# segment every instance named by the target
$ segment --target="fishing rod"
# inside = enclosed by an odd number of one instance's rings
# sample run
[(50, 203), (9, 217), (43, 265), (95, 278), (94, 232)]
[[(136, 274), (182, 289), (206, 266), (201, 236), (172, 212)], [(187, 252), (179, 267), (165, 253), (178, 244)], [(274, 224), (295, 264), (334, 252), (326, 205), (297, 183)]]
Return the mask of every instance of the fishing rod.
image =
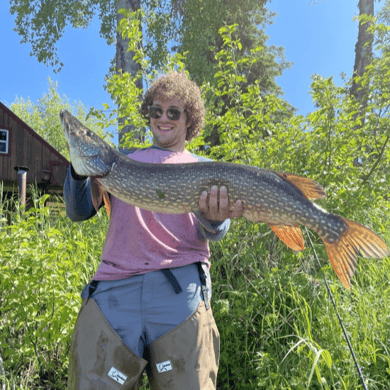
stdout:
[[(340, 324), (343, 331), (344, 337), (346, 340), (353, 359), (364, 389), (369, 390), (366, 384), (362, 373), (361, 368), (358, 363), (354, 350), (347, 334), (341, 317), (339, 313), (332, 293), (331, 292), (329, 285), (326, 278), (323, 273), (323, 277), (327, 291), (329, 295), (338, 318)], [(311, 247), (312, 248), (319, 267), (321, 270), (321, 265), (313, 244), (310, 237), (308, 230), (305, 225), (306, 234), (309, 240)]]

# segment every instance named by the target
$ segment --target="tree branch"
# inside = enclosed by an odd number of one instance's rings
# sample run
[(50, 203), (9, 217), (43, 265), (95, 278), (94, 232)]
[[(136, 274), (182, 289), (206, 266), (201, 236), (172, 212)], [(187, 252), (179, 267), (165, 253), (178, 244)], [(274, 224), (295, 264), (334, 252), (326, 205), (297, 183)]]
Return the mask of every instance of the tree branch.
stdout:
[(380, 153), (377, 160), (374, 164), (370, 171), (364, 178), (362, 182), (357, 191), (359, 191), (364, 185), (368, 180), (378, 165), (382, 157), (386, 147), (388, 141), (390, 137), (390, 135), (388, 135), (383, 145)]

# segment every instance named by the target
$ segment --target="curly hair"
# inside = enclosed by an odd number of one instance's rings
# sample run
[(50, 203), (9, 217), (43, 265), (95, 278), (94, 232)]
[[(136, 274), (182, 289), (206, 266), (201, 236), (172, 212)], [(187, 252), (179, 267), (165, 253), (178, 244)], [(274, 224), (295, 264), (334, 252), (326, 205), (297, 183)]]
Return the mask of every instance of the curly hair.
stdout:
[(187, 115), (187, 124), (192, 123), (187, 129), (186, 140), (189, 141), (199, 135), (204, 123), (205, 109), (200, 90), (196, 83), (189, 80), (184, 72), (172, 72), (154, 81), (150, 88), (145, 94), (140, 110), (141, 114), (148, 120), (150, 125), (150, 119), (148, 115), (148, 107), (153, 104), (154, 98), (165, 100), (175, 99), (184, 103), (184, 110)]

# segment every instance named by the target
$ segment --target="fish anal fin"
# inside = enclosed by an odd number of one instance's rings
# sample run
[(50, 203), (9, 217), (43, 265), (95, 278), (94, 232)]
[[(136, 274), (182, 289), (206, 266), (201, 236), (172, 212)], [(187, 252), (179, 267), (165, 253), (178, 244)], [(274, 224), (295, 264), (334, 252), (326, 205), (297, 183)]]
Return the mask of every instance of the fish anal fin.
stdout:
[(356, 267), (357, 257), (360, 256), (367, 258), (382, 258), (388, 256), (388, 248), (381, 238), (369, 229), (358, 223), (347, 219), (343, 217), (337, 216), (343, 220), (347, 227), (336, 242), (330, 242), (321, 237), (325, 245), (329, 259), (339, 279), (346, 288), (350, 290), (350, 279), (353, 275)]
[(304, 197), (308, 199), (321, 199), (326, 197), (326, 193), (324, 189), (315, 181), (311, 179), (293, 174), (291, 174), (280, 172), (273, 172), (284, 180), (289, 182), (292, 185), (301, 191)]
[(298, 225), (289, 226), (285, 225), (269, 225), (272, 230), (279, 239), (283, 242), (290, 248), (295, 251), (300, 251), (305, 249), (304, 240), (301, 229)]

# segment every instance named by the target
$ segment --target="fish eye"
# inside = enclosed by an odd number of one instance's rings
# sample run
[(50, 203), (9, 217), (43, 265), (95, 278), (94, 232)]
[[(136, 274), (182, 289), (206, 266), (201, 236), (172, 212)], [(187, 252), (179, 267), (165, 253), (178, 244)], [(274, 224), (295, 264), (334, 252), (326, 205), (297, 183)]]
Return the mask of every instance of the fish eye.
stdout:
[(88, 131), (87, 129), (86, 134), (89, 138), (91, 135), (91, 131), (89, 130)]

